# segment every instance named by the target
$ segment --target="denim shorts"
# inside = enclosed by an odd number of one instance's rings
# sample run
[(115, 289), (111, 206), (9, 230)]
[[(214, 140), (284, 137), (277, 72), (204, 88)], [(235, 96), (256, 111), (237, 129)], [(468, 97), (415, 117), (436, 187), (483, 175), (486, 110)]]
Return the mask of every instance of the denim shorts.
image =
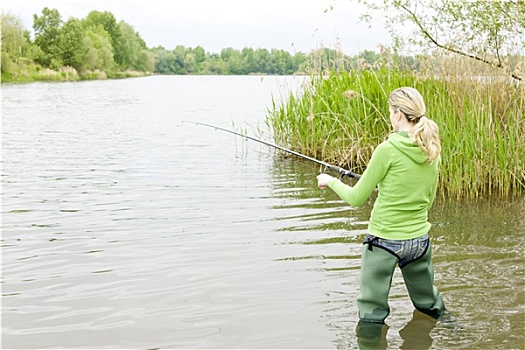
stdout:
[(364, 244), (368, 244), (368, 249), (373, 251), (373, 247), (379, 247), (389, 252), (398, 258), (399, 267), (402, 268), (408, 264), (421, 258), (427, 252), (429, 245), (429, 238), (428, 233), (424, 235), (413, 239), (405, 240), (390, 240), (381, 238), (371, 235), (366, 235)]

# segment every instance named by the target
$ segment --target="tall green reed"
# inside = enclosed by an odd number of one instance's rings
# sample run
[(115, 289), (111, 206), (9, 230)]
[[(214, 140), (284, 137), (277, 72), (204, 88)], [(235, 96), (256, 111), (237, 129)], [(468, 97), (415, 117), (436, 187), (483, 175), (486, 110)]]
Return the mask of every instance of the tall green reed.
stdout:
[(521, 193), (525, 191), (525, 96), (523, 84), (517, 84), (493, 77), (488, 81), (477, 76), (453, 76), (445, 74), (420, 75), (410, 72), (382, 68), (377, 71), (354, 71), (312, 75), (300, 94), (290, 94), (287, 101), (279, 106), (274, 101), (266, 122), (273, 130), (276, 143), (327, 162), (362, 172), (365, 168), (375, 147), (386, 138), (391, 129), (387, 101), (388, 93), (401, 86), (411, 86), (421, 91), (427, 106), (427, 115), (437, 123), (440, 128), (442, 144), (441, 193), (459, 197), (465, 195), (473, 197), (501, 194)]

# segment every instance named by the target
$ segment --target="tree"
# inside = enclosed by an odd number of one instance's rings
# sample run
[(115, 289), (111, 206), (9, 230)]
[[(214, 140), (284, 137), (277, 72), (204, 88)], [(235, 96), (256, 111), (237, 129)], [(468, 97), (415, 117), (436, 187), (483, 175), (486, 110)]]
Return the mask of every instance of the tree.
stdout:
[(2, 13), (1, 16), (1, 68), (2, 78), (11, 78), (18, 75), (18, 66), (17, 64), (19, 59), (22, 55), (22, 49), (26, 44), (26, 38), (24, 34), (24, 29), (20, 19), (10, 14)]
[[(442, 50), (466, 57), (501, 69), (517, 80), (523, 80), (523, 75), (519, 73), (520, 65), (524, 65), (525, 43), (525, 1), (515, 1), (511, 0), (501, 1), (441, 0), (384, 0), (380, 3), (373, 0), (353, 0), (365, 4), (370, 11), (384, 11), (388, 28), (396, 45), (402, 45), (405, 41), (399, 29), (408, 24), (414, 28), (414, 33), (407, 39), (409, 43), (424, 47)], [(513, 62), (509, 59), (517, 55), (521, 58), (521, 62)], [(369, 13), (362, 16), (366, 20), (370, 20), (373, 16)]]
[(273, 64), (274, 69), (273, 74), (278, 74), (282, 75), (287, 74), (291, 74), (295, 72), (295, 68), (294, 66), (292, 57), (290, 53), (284, 50), (272, 49), (271, 53)]
[(184, 66), (184, 61), (186, 57), (186, 48), (182, 45), (177, 45), (175, 49), (173, 50), (172, 51), (174, 58), (172, 62), (171, 63), (171, 68), (173, 73), (176, 74), (187, 74), (187, 73)]
[(33, 27), (35, 34), (35, 43), (42, 51), (43, 55), (36, 60), (45, 66), (50, 66), (52, 62), (59, 66), (54, 68), (60, 68), (61, 64), (56, 60), (59, 56), (59, 44), (58, 44), (60, 33), (60, 28), (63, 22), (59, 13), (58, 10), (45, 7), (42, 11), (42, 16), (33, 15)]
[(241, 52), (242, 60), (242, 68), (241, 68), (245, 73), (258, 73), (257, 71), (257, 67), (255, 66), (254, 51), (252, 48), (243, 48)]
[(198, 64), (204, 62), (206, 58), (206, 52), (203, 47), (199, 46), (197, 46), (192, 50), (195, 57), (196, 61)]
[(209, 73), (209, 74), (220, 75), (226, 74), (227, 70), (227, 66), (225, 62), (220, 58), (219, 54), (215, 53), (208, 55), (208, 57), (207, 68), (206, 68)]
[(164, 47), (161, 46), (154, 48), (153, 47), (152, 51), (154, 55), (154, 71), (159, 73), (162, 74), (171, 74), (170, 65), (169, 63), (172, 58), (173, 54), (168, 51), (164, 48)]
[(39, 61), (37, 60), (45, 54), (43, 52), (38, 45), (31, 41), (31, 35), (29, 31), (25, 29), (24, 34), (24, 36), (26, 44), (22, 47), (22, 56), (30, 61), (34, 62)]
[(236, 75), (243, 74), (242, 69), (242, 59), (240, 51), (230, 47), (222, 49), (220, 53), (220, 57), (223, 61), (227, 63), (227, 74), (232, 74)]
[(84, 40), (86, 49), (86, 55), (82, 66), (82, 70), (101, 70), (105, 72), (109, 72), (113, 70), (115, 65), (113, 48), (111, 44), (111, 38), (102, 25), (88, 27)]
[(121, 33), (119, 48), (120, 46), (120, 61), (117, 62), (122, 69), (138, 69), (139, 61), (139, 55), (141, 51), (146, 49), (146, 45), (144, 41), (131, 25), (123, 21), (119, 21), (120, 34)]
[(302, 52), (296, 52), (293, 58), (295, 70), (303, 73), (306, 71), (307, 67), (306, 68), (307, 61), (308, 59), (306, 54)]
[(80, 20), (71, 17), (61, 28), (58, 43), (58, 47), (61, 59), (64, 65), (74, 67), (77, 71), (81, 70), (87, 51), (85, 39), (85, 34)]
[(117, 22), (114, 16), (111, 12), (107, 11), (102, 12), (98, 11), (91, 11), (84, 20), (84, 25), (87, 27), (95, 27), (101, 25), (104, 29), (109, 35), (110, 39), (110, 43), (113, 49), (115, 62), (119, 65), (123, 65), (127, 58), (122, 37), (121, 28)]
[(269, 51), (266, 49), (257, 49), (254, 53), (254, 59), (255, 63), (254, 66), (256, 70), (256, 72), (261, 73), (269, 73), (271, 70), (271, 57)]
[(147, 50), (144, 50), (144, 49), (139, 52), (138, 57), (137, 63), (135, 68), (139, 71), (144, 72), (153, 72), (155, 68), (155, 57), (153, 53)]
[(191, 74), (195, 72), (196, 68), (197, 62), (193, 53), (187, 53), (184, 60), (184, 66), (187, 73)]
[(1, 49), (2, 53), (4, 53), (10, 58), (14, 60), (21, 56), (23, 47), (26, 43), (26, 39), (24, 35), (24, 28), (22, 23), (20, 19), (12, 14), (6, 13), (2, 13), (0, 18), (1, 22)]

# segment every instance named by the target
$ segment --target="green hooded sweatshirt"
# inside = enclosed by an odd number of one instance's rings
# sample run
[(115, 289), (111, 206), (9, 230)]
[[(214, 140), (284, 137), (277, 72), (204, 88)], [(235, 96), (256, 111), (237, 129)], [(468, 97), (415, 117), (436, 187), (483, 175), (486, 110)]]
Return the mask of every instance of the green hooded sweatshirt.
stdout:
[(377, 146), (365, 171), (355, 186), (351, 187), (334, 178), (328, 182), (328, 186), (350, 205), (359, 206), (367, 200), (377, 186), (379, 192), (372, 211), (367, 233), (381, 238), (395, 240), (404, 240), (419, 237), (427, 233), (432, 225), (428, 221), (428, 212), (432, 205), (436, 194), (440, 161), (439, 156), (432, 164), (428, 163), (426, 154), (423, 153), (416, 143), (410, 140), (407, 132), (401, 132), (390, 134), (387, 140)]

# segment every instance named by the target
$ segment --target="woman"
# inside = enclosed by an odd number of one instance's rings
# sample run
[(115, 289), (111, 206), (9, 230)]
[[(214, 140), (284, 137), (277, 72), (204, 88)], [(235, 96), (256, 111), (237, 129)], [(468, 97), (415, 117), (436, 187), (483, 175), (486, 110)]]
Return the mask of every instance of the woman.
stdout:
[(391, 92), (388, 101), (393, 133), (375, 149), (366, 170), (355, 186), (351, 187), (326, 174), (317, 176), (319, 188), (325, 189), (329, 187), (350, 205), (360, 206), (377, 187), (379, 192), (372, 211), (367, 234), (362, 250), (362, 262), (359, 294), (357, 300), (360, 322), (382, 323), (389, 314), (388, 296), (395, 267), (399, 264), (411, 301), (416, 309), (437, 319), (445, 310), (444, 303), (434, 283), (434, 276), (428, 232), (431, 226), (428, 220), (428, 212), (432, 205), (436, 194), (441, 151), (438, 126), (424, 115), (425, 105), (421, 95), (415, 88), (403, 87)]

